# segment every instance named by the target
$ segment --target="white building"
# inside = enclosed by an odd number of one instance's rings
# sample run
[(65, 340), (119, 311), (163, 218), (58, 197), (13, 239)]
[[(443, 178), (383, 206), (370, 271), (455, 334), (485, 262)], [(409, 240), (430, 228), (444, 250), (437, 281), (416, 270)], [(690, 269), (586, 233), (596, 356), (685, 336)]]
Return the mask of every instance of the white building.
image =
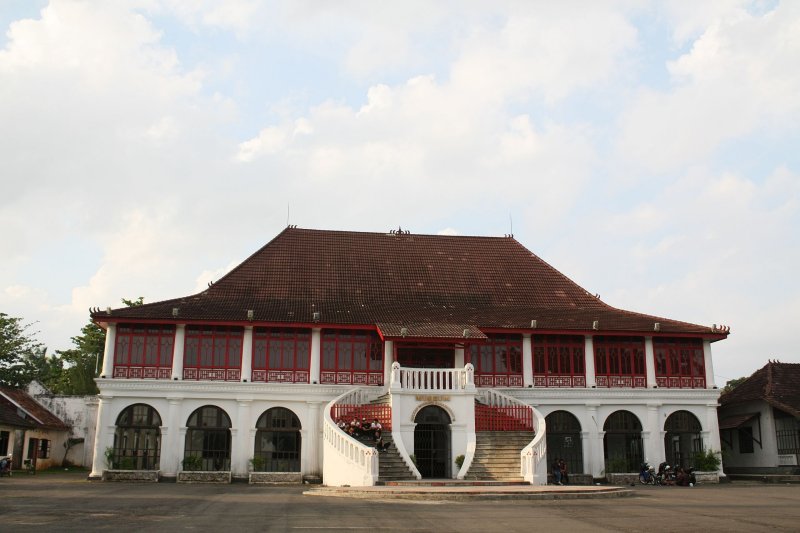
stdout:
[[(289, 228), (200, 294), (135, 307), (93, 312), (92, 319), (107, 330), (92, 475), (99, 476), (109, 467), (158, 470), (162, 477), (173, 477), (183, 470), (223, 471), (244, 478), (251, 469), (319, 476), (329, 485), (368, 485), (389, 477), (520, 477), (535, 483), (545, 483), (548, 457), (566, 458), (571, 472), (596, 477), (612, 471), (638, 471), (640, 461), (688, 463), (694, 450), (720, 448), (716, 411), (719, 393), (713, 379), (711, 343), (726, 338), (728, 331), (616, 309), (587, 292), (510, 237), (499, 238), (326, 231)], [(335, 418), (378, 418), (391, 435), (391, 453), (380, 454), (335, 426)], [(511, 470), (500, 465), (506, 460), (498, 442), (516, 442)], [(491, 431), (516, 431), (518, 439), (492, 440)]]
[(722, 448), (726, 458), (725, 470), (729, 475), (746, 474), (800, 474), (799, 460), (800, 456), (800, 364), (783, 363), (771, 361), (732, 390), (722, 395), (720, 399), (719, 418)]

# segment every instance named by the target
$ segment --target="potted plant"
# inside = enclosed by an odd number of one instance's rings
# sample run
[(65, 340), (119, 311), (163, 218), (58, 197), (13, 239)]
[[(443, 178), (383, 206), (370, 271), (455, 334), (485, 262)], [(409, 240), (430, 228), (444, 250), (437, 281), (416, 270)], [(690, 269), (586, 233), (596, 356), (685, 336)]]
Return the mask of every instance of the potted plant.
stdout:
[(264, 457), (260, 456), (255, 456), (251, 458), (250, 457), (249, 462), (251, 466), (251, 470), (254, 472), (263, 472), (266, 464)]
[(186, 456), (182, 462), (183, 470), (190, 471), (199, 471), (202, 466), (202, 458), (198, 456)]
[(461, 467), (462, 468), (465, 458), (465, 455), (459, 455), (455, 458), (455, 462), (460, 471)]

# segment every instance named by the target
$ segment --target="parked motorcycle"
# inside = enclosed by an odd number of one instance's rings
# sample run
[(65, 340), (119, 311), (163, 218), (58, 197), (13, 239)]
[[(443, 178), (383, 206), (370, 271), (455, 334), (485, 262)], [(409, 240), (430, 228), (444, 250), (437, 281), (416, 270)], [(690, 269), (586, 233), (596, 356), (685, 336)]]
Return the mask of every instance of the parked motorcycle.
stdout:
[(640, 483), (645, 484), (656, 485), (656, 477), (655, 468), (647, 462), (641, 464), (639, 480), (640, 480)]
[(11, 456), (7, 456), (0, 459), (0, 477), (5, 476), (11, 477), (11, 468), (12, 460)]
[(661, 485), (674, 485), (675, 481), (675, 472), (668, 463), (664, 462), (659, 465), (658, 471), (656, 475), (656, 484)]

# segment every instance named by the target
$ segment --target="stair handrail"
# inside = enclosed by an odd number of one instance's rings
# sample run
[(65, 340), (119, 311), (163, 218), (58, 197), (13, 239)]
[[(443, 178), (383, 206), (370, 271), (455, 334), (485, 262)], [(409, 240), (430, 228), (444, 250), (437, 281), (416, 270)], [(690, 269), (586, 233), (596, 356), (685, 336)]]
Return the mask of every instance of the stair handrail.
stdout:
[(534, 485), (547, 485), (547, 472), (545, 460), (546, 450), (546, 426), (545, 417), (536, 409), (528, 404), (494, 389), (482, 389), (478, 394), (479, 398), (491, 407), (519, 406), (530, 410), (534, 438), (520, 451), (521, 464), (520, 473), (524, 480)]
[(323, 414), (323, 482), (329, 486), (374, 486), (378, 480), (379, 470), (379, 456), (377, 450), (360, 442), (339, 428), (330, 413), (337, 403), (343, 403), (359, 405), (365, 403), (379, 396), (373, 388), (356, 388), (342, 394), (327, 404)]

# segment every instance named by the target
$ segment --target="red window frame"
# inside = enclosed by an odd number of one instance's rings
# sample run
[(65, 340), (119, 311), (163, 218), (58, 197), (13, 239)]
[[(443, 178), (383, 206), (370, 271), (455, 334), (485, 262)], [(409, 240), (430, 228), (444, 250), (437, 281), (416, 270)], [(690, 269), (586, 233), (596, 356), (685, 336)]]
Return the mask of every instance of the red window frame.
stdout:
[(243, 327), (213, 326), (187, 326), (185, 337), (183, 379), (188, 380), (205, 380), (238, 381), (241, 375), (241, 363), (244, 331)]
[(656, 383), (659, 387), (670, 388), (705, 388), (705, 358), (703, 340), (698, 338), (654, 338), (654, 347)]
[(119, 324), (116, 329), (116, 335), (114, 351), (114, 367), (113, 378), (144, 379), (170, 379), (171, 375), (175, 335), (175, 325)]
[(383, 385), (384, 371), (383, 365), (384, 353), (383, 344), (375, 332), (366, 330), (323, 330), (321, 335), (320, 382), (329, 384)]
[(598, 387), (627, 387), (642, 388), (646, 387), (646, 370), (644, 337), (595, 336), (593, 340), (596, 380)]
[(586, 387), (585, 368), (585, 340), (583, 336), (565, 335), (532, 335), (532, 342), (533, 374), (535, 387)]
[(476, 385), (480, 387), (523, 387), (522, 350), (522, 336), (513, 334), (489, 334), (486, 342), (478, 344), (471, 344), (466, 351), (467, 361), (473, 364)]
[(259, 382), (275, 382), (308, 383), (310, 376), (311, 340), (311, 331), (307, 329), (281, 328), (269, 328), (255, 327), (253, 334), (252, 371), (252, 381)]

